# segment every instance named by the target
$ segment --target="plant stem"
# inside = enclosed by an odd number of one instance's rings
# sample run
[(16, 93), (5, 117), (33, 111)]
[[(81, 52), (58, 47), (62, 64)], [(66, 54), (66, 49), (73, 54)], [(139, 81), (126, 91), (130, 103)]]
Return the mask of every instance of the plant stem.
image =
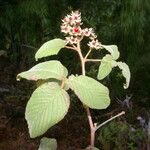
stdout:
[(86, 106), (86, 108), (85, 106), (87, 114), (90, 127), (91, 128), (95, 127), (93, 125), (93, 123), (90, 111), (89, 107)]
[(63, 79), (61, 85), (62, 90), (65, 84), (65, 79)]
[(77, 51), (79, 55), (81, 63), (82, 71), (82, 75), (85, 75), (85, 59), (83, 57), (80, 47), (80, 40), (77, 44)]
[(86, 62), (100, 62), (102, 60), (100, 59), (86, 59)]
[(101, 124), (96, 127), (96, 131), (97, 130), (104, 125), (116, 118), (120, 116), (125, 114), (125, 112), (123, 110), (122, 112), (115, 116), (114, 116), (111, 118), (107, 120)]
[[(92, 118), (91, 111), (90, 113), (90, 108), (87, 106), (85, 106), (86, 111), (87, 115), (90, 128), (91, 137), (90, 144), (90, 150), (94, 150), (95, 136), (95, 132), (101, 127), (112, 120), (124, 114), (126, 113), (123, 111), (117, 115), (107, 120), (101, 124), (97, 126), (96, 123), (94, 125)], [(88, 52), (85, 56), (84, 58), (83, 55), (81, 51), (80, 45), (80, 41), (81, 41), (83, 37), (82, 36), (80, 40), (78, 40), (77, 47), (75, 46), (71, 47), (69, 46), (65, 46), (65, 48), (71, 49), (76, 51), (78, 52), (81, 63), (82, 71), (82, 75), (86, 75), (85, 70), (85, 63), (88, 62), (99, 62), (102, 60), (100, 59), (87, 59), (87, 58), (89, 55), (91, 51), (91, 50), (90, 48)], [(64, 81), (62, 81), (62, 83), (61, 87), (63, 88), (64, 84)]]
[(89, 107), (86, 106), (86, 108), (85, 106), (87, 114), (90, 127), (90, 132), (91, 136), (90, 141), (90, 150), (93, 150), (94, 149), (95, 137), (95, 133), (96, 129), (95, 131), (95, 126), (94, 126), (92, 118)]
[(95, 131), (96, 131), (94, 127), (92, 130), (91, 128), (91, 137), (90, 150), (94, 150), (95, 140)]
[[(91, 109), (87, 106), (85, 106), (85, 107), (87, 114), (89, 124), (90, 128), (91, 137), (90, 142), (90, 150), (94, 150), (95, 136), (95, 134), (96, 130), (97, 130), (104, 125), (114, 119), (126, 113), (123, 111), (117, 115), (107, 120), (101, 124), (97, 126), (97, 125), (93, 123), (92, 116), (90, 110)], [(68, 46), (65, 46), (66, 48), (74, 50), (78, 52), (81, 63), (82, 71), (82, 75), (86, 75), (85, 70), (85, 62), (99, 62), (102, 60), (100, 59), (87, 59), (87, 58), (89, 55), (91, 51), (91, 49), (89, 49), (89, 50), (85, 57), (83, 57), (83, 55), (81, 51), (80, 44), (80, 42), (82, 39), (78, 41), (77, 46), (76, 48), (76, 46), (72, 47)], [(61, 87), (65, 86), (64, 85), (63, 80), (62, 83)]]
[[(95, 136), (95, 131), (96, 131), (94, 126), (92, 118), (89, 107), (87, 106), (85, 106), (85, 107), (87, 114), (88, 120), (90, 127), (91, 138), (90, 145), (90, 150), (94, 150)], [(91, 50), (89, 50), (89, 51), (85, 57), (85, 58), (84, 58), (80, 48), (80, 40), (77, 44), (77, 51), (79, 55), (81, 63), (82, 71), (82, 75), (85, 75), (85, 67), (86, 57), (88, 56)]]
[(92, 51), (91, 47), (88, 52), (84, 58), (84, 59), (88, 59), (87, 58), (91, 52)]
[(77, 51), (77, 48), (76, 47), (66, 46), (65, 47), (65, 48), (75, 50), (73, 51)]

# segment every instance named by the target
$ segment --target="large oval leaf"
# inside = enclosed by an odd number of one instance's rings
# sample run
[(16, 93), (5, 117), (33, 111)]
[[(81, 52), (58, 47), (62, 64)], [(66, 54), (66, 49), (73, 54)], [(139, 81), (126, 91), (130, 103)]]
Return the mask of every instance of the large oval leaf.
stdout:
[(119, 58), (120, 54), (118, 50), (118, 47), (115, 45), (102, 45), (102, 47), (106, 49), (106, 50), (110, 52), (114, 60), (117, 60)]
[(40, 146), (39, 146), (38, 150), (56, 150), (57, 148), (57, 143), (56, 139), (49, 138), (43, 137), (40, 142)]
[(81, 75), (76, 77), (74, 76), (70, 76), (67, 82), (68, 86), (72, 89), (82, 102), (89, 107), (95, 109), (104, 109), (109, 106), (110, 103), (109, 92), (108, 88), (103, 85), (94, 79), (86, 76)]
[(51, 127), (63, 119), (67, 112), (70, 104), (69, 97), (66, 91), (62, 89), (61, 88), (58, 84), (52, 82), (50, 83), (46, 83), (37, 88), (33, 93), (30, 99), (27, 104), (25, 115), (26, 120), (27, 120), (30, 136), (32, 138), (42, 135), (44, 133)]
[(38, 60), (40, 58), (49, 56), (54, 55), (55, 55), (59, 52), (61, 48), (64, 48), (66, 44), (64, 40), (60, 39), (54, 39), (52, 40), (51, 40), (43, 44), (40, 48), (35, 55), (35, 59)]
[(102, 80), (104, 78), (111, 72), (113, 67), (115, 67), (116, 62), (113, 60), (111, 55), (107, 55), (104, 57), (103, 58), (99, 67), (97, 78), (100, 80)]
[(126, 84), (125, 82), (124, 87), (126, 90), (129, 86), (131, 75), (130, 70), (127, 64), (122, 62), (117, 62), (118, 67), (122, 70), (122, 73), (126, 80)]
[(68, 72), (66, 68), (58, 61), (48, 61), (46, 62), (40, 63), (36, 65), (29, 70), (21, 73), (17, 75), (17, 80), (20, 80), (20, 78), (24, 78), (28, 80), (34, 80), (36, 81), (40, 79), (44, 79), (42, 80), (53, 78), (60, 80), (64, 79), (68, 74)]

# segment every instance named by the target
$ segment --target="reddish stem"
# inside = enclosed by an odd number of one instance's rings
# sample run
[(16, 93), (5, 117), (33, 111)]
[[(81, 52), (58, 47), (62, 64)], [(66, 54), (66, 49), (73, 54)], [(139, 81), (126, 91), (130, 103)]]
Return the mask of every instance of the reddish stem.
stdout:
[[(97, 130), (104, 125), (114, 119), (126, 113), (124, 112), (122, 112), (115, 116), (107, 120), (101, 124), (97, 126), (97, 125), (93, 123), (92, 116), (90, 110), (91, 109), (87, 106), (85, 106), (85, 107), (87, 114), (89, 124), (90, 128), (91, 137), (90, 144), (90, 150), (94, 150), (95, 136), (95, 134), (96, 130)], [(78, 47), (74, 46), (73, 47), (67, 46), (65, 46), (66, 48), (74, 50), (78, 52), (80, 58), (82, 69), (82, 75), (85, 75), (85, 62), (99, 62), (102, 60), (100, 59), (87, 59), (87, 58), (89, 55), (91, 51), (91, 48), (89, 51), (84, 58), (80, 48), (80, 41), (81, 41), (83, 37), (80, 37), (82, 38), (78, 41), (77, 46)], [(63, 88), (63, 84), (64, 84), (62, 81), (62, 86)]]
[[(89, 107), (87, 106), (85, 106), (85, 107), (87, 114), (88, 120), (90, 127), (91, 139), (90, 146), (90, 150), (94, 150), (95, 136), (95, 131), (96, 131), (94, 126), (92, 118)], [(80, 40), (77, 45), (77, 51), (79, 55), (81, 61), (82, 71), (82, 75), (85, 75), (85, 66), (86, 58), (83, 57), (80, 47)], [(88, 55), (89, 54), (85, 55), (88, 56)]]

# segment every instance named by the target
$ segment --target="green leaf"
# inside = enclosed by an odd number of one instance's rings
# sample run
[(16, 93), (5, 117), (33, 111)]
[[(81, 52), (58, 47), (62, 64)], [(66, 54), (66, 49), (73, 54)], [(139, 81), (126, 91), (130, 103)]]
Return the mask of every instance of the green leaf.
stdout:
[(54, 55), (55, 55), (59, 52), (61, 48), (64, 48), (66, 44), (64, 40), (60, 39), (54, 39), (52, 40), (51, 40), (43, 44), (40, 48), (35, 55), (35, 59), (38, 60), (40, 58), (49, 56)]
[(115, 67), (116, 62), (113, 60), (111, 55), (108, 55), (104, 56), (99, 67), (98, 74), (97, 78), (100, 80), (101, 80), (107, 76), (112, 70), (113, 67)]
[(49, 82), (51, 83), (47, 83), (43, 84), (34, 91), (30, 99), (27, 104), (25, 115), (26, 120), (27, 120), (30, 136), (32, 138), (39, 136), (46, 132), (49, 128), (56, 124), (61, 120), (63, 119), (67, 112), (70, 104), (69, 96), (65, 90), (61, 89), (61, 88), (57, 83)]
[(38, 150), (56, 150), (57, 148), (57, 143), (56, 139), (49, 138), (43, 137), (40, 142), (40, 146), (39, 146)]
[(19, 79), (24, 78), (28, 80), (34, 80), (36, 81), (41, 79), (45, 80), (47, 79), (54, 78), (60, 80), (64, 79), (68, 74), (68, 72), (66, 68), (58, 61), (48, 61), (46, 62), (40, 63), (36, 65), (29, 70), (21, 73), (17, 75), (17, 80), (21, 80)]
[(114, 60), (117, 60), (119, 58), (120, 54), (118, 50), (118, 47), (115, 45), (102, 45), (102, 47), (106, 49), (106, 50), (110, 52)]
[[(58, 85), (61, 86), (62, 85), (62, 81), (55, 79), (49, 79), (45, 80), (40, 80), (36, 81), (36, 87), (38, 87), (47, 82), (54, 82)], [(67, 84), (65, 82), (63, 88), (65, 91), (69, 90), (69, 88)]]
[(42, 86), (41, 85), (46, 83), (49, 82), (54, 82), (60, 86), (61, 86), (62, 81), (55, 79), (51, 78), (53, 79), (40, 80), (42, 79), (36, 81), (36, 87)]
[(130, 70), (127, 64), (122, 62), (117, 62), (118, 67), (122, 70), (122, 73), (126, 80), (126, 84), (125, 82), (124, 87), (126, 90), (129, 86), (130, 80), (131, 75)]
[(110, 103), (109, 92), (108, 88), (103, 85), (94, 79), (86, 76), (81, 75), (76, 77), (74, 76), (70, 76), (67, 82), (68, 86), (72, 89), (82, 102), (89, 107), (95, 109), (104, 109), (108, 107)]

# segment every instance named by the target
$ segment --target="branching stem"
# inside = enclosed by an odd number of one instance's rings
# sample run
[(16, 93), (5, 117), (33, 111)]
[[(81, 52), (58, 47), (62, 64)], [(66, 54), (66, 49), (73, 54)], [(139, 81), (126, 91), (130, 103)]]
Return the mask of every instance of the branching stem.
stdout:
[(101, 59), (86, 59), (86, 62), (101, 62)]
[[(95, 136), (95, 132), (101, 127), (112, 120), (124, 114), (126, 113), (123, 111), (117, 115), (107, 120), (101, 124), (97, 126), (97, 124), (95, 123), (93, 123), (92, 116), (90, 110), (91, 109), (87, 106), (85, 106), (86, 111), (87, 115), (90, 128), (91, 136), (90, 146), (90, 150), (94, 150)], [(100, 59), (87, 59), (87, 58), (89, 55), (91, 51), (91, 50), (90, 48), (88, 52), (85, 56), (84, 58), (80, 47), (80, 41), (81, 41), (83, 37), (79, 40), (78, 39), (77, 47), (75, 46), (71, 47), (69, 46), (65, 46), (66, 48), (71, 49), (77, 51), (78, 54), (81, 62), (82, 71), (82, 75), (86, 75), (85, 68), (85, 63), (88, 62), (99, 62), (102, 60)], [(62, 82), (62, 86), (65, 86), (63, 85), (64, 83)]]
[(92, 51), (91, 47), (88, 52), (84, 58), (84, 59), (88, 59), (87, 58), (91, 52)]
[(77, 51), (77, 48), (76, 47), (66, 46), (65, 47), (65, 48), (75, 50), (73, 51)]
[[(91, 140), (90, 145), (91, 143), (91, 148), (89, 149), (94, 150), (94, 146), (95, 136), (95, 130), (92, 118), (90, 110), (88, 106), (85, 106), (85, 108), (87, 113), (88, 121), (90, 126), (91, 136)], [(80, 40), (77, 44), (77, 51), (79, 55), (81, 63), (82, 71), (82, 75), (85, 75), (85, 66), (86, 58), (83, 57), (83, 55), (80, 48)], [(89, 55), (88, 53), (90, 53), (91, 50), (88, 51), (90, 52), (87, 53), (86, 57)]]
[(120, 117), (120, 116), (125, 114), (125, 112), (123, 110), (122, 112), (118, 114), (115, 116), (114, 116), (111, 118), (107, 120), (101, 124), (96, 127), (96, 130), (98, 130), (98, 129), (106, 124), (111, 121), (118, 117)]

